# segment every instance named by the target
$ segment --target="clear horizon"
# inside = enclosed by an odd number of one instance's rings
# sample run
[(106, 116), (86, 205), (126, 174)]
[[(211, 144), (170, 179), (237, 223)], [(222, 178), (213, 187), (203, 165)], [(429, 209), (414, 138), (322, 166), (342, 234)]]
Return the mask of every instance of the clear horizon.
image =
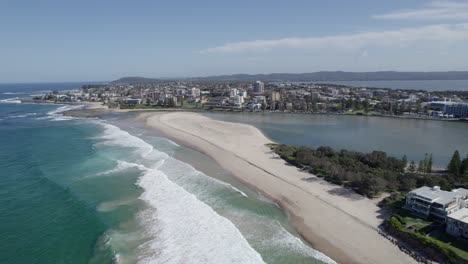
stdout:
[(278, 1), (240, 1), (225, 3), (217, 1), (142, 1), (137, 4), (124, 1), (82, 1), (74, 3), (49, 0), (40, 3), (32, 1), (5, 1), (0, 4), (0, 30), (3, 39), (0, 45), (0, 83), (63, 82), (73, 82), (77, 80), (113, 80), (127, 76), (139, 76), (151, 78), (182, 78), (237, 74), (300, 73), (323, 71), (463, 71), (468, 70), (468, 3), (464, 1), (375, 1), (365, 0), (351, 1), (295, 1), (286, 3)]

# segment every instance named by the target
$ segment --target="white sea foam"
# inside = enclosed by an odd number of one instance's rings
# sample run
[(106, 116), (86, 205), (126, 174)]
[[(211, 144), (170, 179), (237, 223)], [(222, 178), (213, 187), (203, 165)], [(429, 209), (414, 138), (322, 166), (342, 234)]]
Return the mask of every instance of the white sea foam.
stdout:
[(144, 263), (263, 263), (261, 256), (253, 249), (232, 222), (217, 213), (209, 206), (168, 178), (160, 169), (164, 162), (171, 158), (167, 154), (154, 149), (150, 144), (112, 125), (101, 123), (104, 128), (102, 136), (105, 144), (132, 148), (136, 149), (139, 156), (138, 161), (122, 163), (114, 169), (119, 169), (131, 167), (138, 167), (143, 173), (137, 183), (144, 191), (140, 198), (147, 203), (149, 208), (140, 213), (139, 218), (151, 239), (140, 247), (141, 252), (139, 262)]
[(64, 116), (62, 113), (66, 111), (83, 108), (85, 106), (83, 105), (64, 105), (48, 112), (46, 117), (36, 118), (39, 119), (51, 119), (51, 121), (64, 121), (76, 119), (76, 118), (68, 116)]
[(102, 173), (97, 173), (96, 176), (99, 176), (112, 174), (117, 172), (124, 171), (128, 169), (136, 167), (141, 170), (146, 170), (147, 168), (140, 164), (133, 163), (119, 160), (117, 160), (117, 164), (114, 168), (107, 171), (101, 172)]
[[(106, 145), (114, 145), (136, 149), (137, 156), (133, 156), (132, 161), (124, 161), (118, 162), (115, 168), (102, 174), (111, 173), (132, 168), (137, 168), (143, 173), (137, 183), (144, 191), (140, 198), (147, 203), (148, 208), (141, 212), (138, 218), (145, 228), (147, 235), (146, 242), (139, 247), (139, 263), (263, 263), (262, 257), (250, 246), (249, 241), (259, 250), (268, 252), (270, 258), (281, 257), (286, 252), (309, 258), (317, 259), (327, 263), (335, 263), (332, 259), (320, 252), (309, 247), (298, 238), (286, 230), (275, 218), (234, 207), (226, 200), (217, 195), (221, 192), (231, 191), (247, 197), (247, 195), (232, 185), (208, 176), (197, 170), (189, 164), (180, 161), (171, 157), (165, 153), (159, 151), (145, 141), (130, 134), (112, 125), (100, 123), (105, 127), (102, 136)], [(99, 208), (103, 210), (111, 210), (128, 200), (111, 202), (103, 204)], [(223, 216), (214, 210), (223, 210)], [(239, 231), (243, 230), (244, 235)]]
[[(130, 134), (113, 125), (100, 122), (96, 122), (104, 127), (103, 135), (100, 137), (105, 140), (102, 144), (134, 148), (136, 148), (143, 157), (146, 158), (151, 155), (154, 149), (152, 146), (141, 139)], [(167, 154), (162, 156), (167, 157)], [(162, 152), (159, 153), (163, 154)]]
[(248, 195), (244, 193), (244, 192), (237, 188), (231, 185), (230, 186), (231, 188), (241, 194), (242, 196), (247, 197), (248, 197)]
[[(219, 215), (210, 207), (196, 198), (196, 196), (186, 191), (181, 187), (168, 179), (163, 172), (155, 168), (139, 179), (138, 185), (146, 190), (140, 197), (153, 208), (149, 209), (140, 216), (143, 222), (147, 224), (147, 231), (156, 238), (142, 246), (143, 253), (140, 263), (263, 263), (261, 256), (251, 247), (236, 227), (227, 219)], [(158, 225), (149, 225), (155, 221)]]
[(0, 103), (9, 103), (20, 104), (21, 102), (22, 101), (18, 98), (10, 98), (6, 99), (0, 100)]
[(7, 95), (22, 94), (30, 94), (27, 92), (5, 92), (2, 94)]
[(169, 143), (174, 146), (179, 147), (181, 146), (179, 145), (173, 141), (170, 140), (165, 138), (152, 136), (148, 136), (152, 138), (158, 138), (156, 139), (162, 140)]
[(48, 112), (47, 114), (50, 115), (57, 115), (69, 110), (72, 110), (82, 108), (85, 106), (83, 105), (65, 105), (58, 107), (58, 108)]
[(15, 115), (7, 116), (10, 118), (23, 118), (31, 116), (34, 116), (38, 114), (36, 113), (28, 113), (20, 115)]
[(104, 202), (100, 204), (96, 207), (96, 210), (102, 212), (108, 212), (113, 210), (120, 206), (127, 205), (129, 205), (135, 202), (135, 199), (131, 197), (121, 199), (112, 201)]
[[(271, 248), (275, 248), (284, 254), (284, 252), (288, 252), (302, 256), (318, 259), (326, 263), (335, 263), (332, 259), (320, 252), (311, 248), (305, 244), (300, 239), (284, 229), (279, 222), (268, 216), (259, 215), (233, 207), (226, 201), (213, 196), (213, 192), (222, 189), (226, 191), (231, 190), (247, 197), (247, 195), (232, 185), (208, 176), (198, 171), (189, 164), (179, 161), (175, 159), (169, 158), (159, 169), (172, 180), (195, 195), (204, 202), (216, 208), (231, 208), (225, 213), (246, 235), (249, 241), (254, 241), (255, 245), (260, 245), (263, 250), (271, 252)], [(272, 202), (259, 194), (258, 198), (263, 201), (275, 205), (279, 208), (277, 204)]]
[[(199, 171), (189, 164), (185, 163), (173, 158), (168, 160), (169, 164), (167, 162), (162, 170), (166, 173), (166, 176), (169, 172), (172, 175), (180, 175), (185, 179), (180, 181), (184, 185), (183, 182), (186, 181), (193, 181), (195, 180), (208, 182), (212, 187), (217, 186), (228, 188), (233, 191), (245, 197), (249, 197), (245, 193), (231, 184), (225, 182), (212, 177), (210, 177)], [(190, 175), (190, 177), (184, 177), (186, 175)]]
[(276, 221), (276, 226), (274, 227), (275, 231), (272, 239), (267, 242), (271, 244), (269, 246), (277, 244), (279, 248), (285, 248), (289, 250), (298, 254), (309, 256), (322, 261), (323, 262), (331, 264), (336, 264), (336, 262), (324, 254), (318, 251), (312, 249), (308, 246), (299, 238), (293, 235), (285, 229), (280, 223)]

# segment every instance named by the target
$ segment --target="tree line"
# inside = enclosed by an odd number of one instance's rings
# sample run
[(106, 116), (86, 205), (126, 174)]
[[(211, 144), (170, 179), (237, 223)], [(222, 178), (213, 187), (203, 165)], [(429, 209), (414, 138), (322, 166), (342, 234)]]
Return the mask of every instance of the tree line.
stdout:
[(397, 191), (406, 192), (421, 186), (432, 186), (437, 185), (446, 190), (458, 187), (463, 187), (468, 188), (468, 156), (462, 160), (458, 151), (455, 152), (445, 172), (432, 173), (432, 154), (426, 154), (424, 160), (421, 161), (417, 167), (413, 160), (408, 164), (405, 156), (401, 159), (387, 156), (386, 152), (380, 151), (373, 151), (369, 153), (356, 152), (343, 149), (338, 151), (330, 147), (324, 146), (316, 148), (304, 147), (299, 147), (281, 144), (273, 144), (269, 146), (286, 161), (330, 182), (354, 189), (357, 192), (371, 198), (377, 196), (383, 192), (392, 192)]

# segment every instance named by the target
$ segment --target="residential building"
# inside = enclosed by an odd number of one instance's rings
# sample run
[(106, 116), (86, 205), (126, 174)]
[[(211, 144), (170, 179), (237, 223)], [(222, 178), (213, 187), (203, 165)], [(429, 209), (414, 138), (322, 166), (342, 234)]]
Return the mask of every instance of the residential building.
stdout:
[(191, 93), (192, 97), (196, 98), (200, 97), (201, 93), (201, 90), (198, 88), (194, 87), (191, 89)]
[(457, 237), (461, 237), (467, 239), (468, 239), (468, 208), (462, 208), (456, 212), (449, 215), (446, 222), (447, 224), (446, 228), (446, 232), (451, 235)]
[(256, 81), (254, 84), (253, 91), (253, 93), (258, 94), (263, 94), (264, 92), (264, 83), (260, 81)]
[(450, 192), (441, 190), (439, 186), (430, 187), (424, 186), (407, 193), (405, 208), (411, 210), (412, 212), (425, 218), (432, 218), (436, 220), (444, 222), (447, 216), (466, 206), (466, 201), (468, 197), (468, 190), (461, 188), (453, 190)]
[(239, 92), (238, 89), (234, 88), (232, 88), (230, 89), (230, 93), (229, 97), (233, 97), (237, 96)]
[(445, 101), (436, 101), (430, 103), (430, 108), (433, 110), (440, 111), (445, 115), (451, 115), (455, 117), (460, 118), (468, 117), (468, 103), (459, 102)]
[(142, 99), (138, 98), (126, 98), (125, 101), (125, 103), (131, 105), (140, 104), (142, 103)]
[(272, 91), (270, 97), (270, 101), (274, 102), (279, 101), (281, 100), (281, 96), (280, 92), (276, 91)]

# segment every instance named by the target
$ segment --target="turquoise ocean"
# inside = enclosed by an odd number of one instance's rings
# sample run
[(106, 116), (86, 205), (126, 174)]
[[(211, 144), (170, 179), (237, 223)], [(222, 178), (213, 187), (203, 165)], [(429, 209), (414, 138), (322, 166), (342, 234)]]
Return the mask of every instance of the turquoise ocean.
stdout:
[(79, 119), (64, 117), (60, 112), (81, 106), (72, 105), (20, 104), (16, 97), (26, 97), (44, 90), (77, 88), (80, 84), (29, 84), (13, 86), (0, 85), (0, 245), (0, 263), (258, 263), (335, 263), (330, 258), (308, 246), (301, 240), (288, 223), (288, 218), (275, 204), (237, 182), (232, 176), (203, 154), (183, 147), (147, 129), (130, 115), (112, 115), (99, 119)]

